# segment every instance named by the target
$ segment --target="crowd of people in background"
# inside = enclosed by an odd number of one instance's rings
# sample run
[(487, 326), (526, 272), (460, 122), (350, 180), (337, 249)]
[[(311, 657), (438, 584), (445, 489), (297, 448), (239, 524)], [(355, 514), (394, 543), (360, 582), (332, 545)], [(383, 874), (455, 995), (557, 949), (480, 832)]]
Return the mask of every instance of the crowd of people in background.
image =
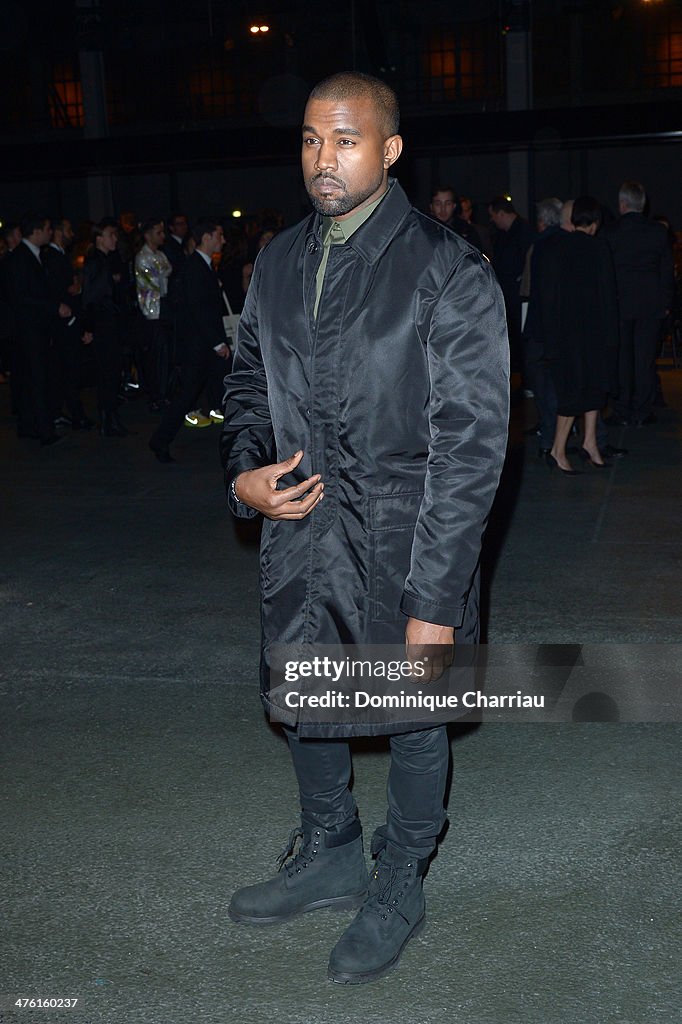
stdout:
[[(235, 321), (242, 308), (257, 254), (284, 225), (280, 213), (269, 210), (240, 222), (228, 217), (190, 220), (184, 212), (139, 220), (131, 211), (74, 229), (69, 219), (28, 213), (20, 223), (5, 225), (0, 236), (0, 381), (9, 385), (18, 435), (51, 447), (65, 436), (62, 430), (98, 430), (104, 437), (123, 438), (129, 433), (121, 409), (137, 393), (160, 420), (148, 444), (159, 462), (173, 462), (170, 446), (182, 426), (203, 428), (222, 421), (222, 382), (230, 366)], [(646, 215), (647, 196), (641, 183), (626, 180), (619, 190), (617, 217), (590, 195), (564, 201), (554, 197), (539, 201), (533, 227), (518, 214), (509, 196), (496, 196), (486, 205), (486, 217), (476, 221), (474, 202), (447, 184), (433, 187), (428, 214), (489, 257), (504, 295), (513, 370), (520, 374), (520, 392), (536, 403), (539, 453), (551, 468), (576, 476), (568, 455), (577, 420), (583, 421), (578, 454), (588, 467), (603, 468), (627, 452), (609, 443), (608, 425), (647, 425), (656, 421), (655, 406), (663, 403), (655, 363), (666, 334), (679, 328), (679, 246), (666, 218)], [(89, 416), (81, 400), (84, 386), (96, 391), (96, 419)]]
[[(680, 245), (665, 216), (647, 216), (647, 196), (642, 183), (625, 180), (619, 190), (617, 216), (589, 195), (563, 201), (554, 196), (538, 202), (535, 228), (518, 215), (510, 196), (496, 196), (487, 207), (493, 229), (473, 223), (471, 199), (457, 196), (453, 187), (440, 185), (432, 190), (430, 214), (491, 257), (504, 297), (513, 371), (520, 373), (522, 394), (536, 402), (538, 421), (529, 431), (539, 437), (539, 454), (550, 468), (571, 476), (579, 475), (568, 458), (568, 442), (572, 433), (582, 438), (576, 452), (585, 465), (602, 470), (628, 451), (609, 443), (608, 426), (646, 426), (656, 422), (655, 406), (664, 404), (655, 363), (667, 336), (679, 333), (682, 314), (680, 295)], [(575, 421), (582, 420), (582, 437)]]

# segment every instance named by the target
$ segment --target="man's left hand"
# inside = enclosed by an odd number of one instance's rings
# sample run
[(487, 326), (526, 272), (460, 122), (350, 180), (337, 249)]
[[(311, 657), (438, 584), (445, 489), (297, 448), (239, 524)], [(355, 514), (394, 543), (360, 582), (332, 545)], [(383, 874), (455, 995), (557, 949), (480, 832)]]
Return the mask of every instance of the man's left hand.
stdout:
[(419, 661), (423, 663), (425, 672), (419, 679), (425, 683), (436, 681), (452, 663), (454, 658), (454, 628), (431, 623), (411, 617), (407, 623), (405, 639), (407, 659), (412, 663)]

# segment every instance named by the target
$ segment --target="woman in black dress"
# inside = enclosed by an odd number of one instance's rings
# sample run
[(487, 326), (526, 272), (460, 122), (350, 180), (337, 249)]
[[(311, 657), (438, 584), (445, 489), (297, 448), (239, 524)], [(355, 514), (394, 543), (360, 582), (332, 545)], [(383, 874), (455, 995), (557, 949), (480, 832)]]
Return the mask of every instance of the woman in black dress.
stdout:
[(543, 258), (537, 274), (538, 296), (546, 358), (557, 394), (558, 404), (557, 426), (553, 446), (546, 458), (549, 466), (568, 474), (575, 474), (566, 454), (566, 445), (575, 417), (584, 415), (584, 437), (581, 457), (588, 465), (603, 468), (605, 464), (597, 444), (596, 429), (599, 410), (603, 408), (613, 380), (618, 344), (618, 312), (615, 276), (610, 252), (604, 240), (596, 236), (601, 223), (601, 210), (598, 202), (590, 196), (575, 199), (572, 216), (575, 232), (560, 232), (543, 246)]

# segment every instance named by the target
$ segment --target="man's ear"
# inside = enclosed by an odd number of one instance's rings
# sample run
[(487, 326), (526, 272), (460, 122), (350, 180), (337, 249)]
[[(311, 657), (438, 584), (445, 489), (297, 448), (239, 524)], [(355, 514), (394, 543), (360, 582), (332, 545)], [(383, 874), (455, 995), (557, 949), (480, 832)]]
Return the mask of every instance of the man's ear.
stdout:
[(403, 146), (403, 141), (400, 135), (394, 135), (386, 139), (384, 145), (384, 167), (389, 168), (397, 161), (401, 154)]

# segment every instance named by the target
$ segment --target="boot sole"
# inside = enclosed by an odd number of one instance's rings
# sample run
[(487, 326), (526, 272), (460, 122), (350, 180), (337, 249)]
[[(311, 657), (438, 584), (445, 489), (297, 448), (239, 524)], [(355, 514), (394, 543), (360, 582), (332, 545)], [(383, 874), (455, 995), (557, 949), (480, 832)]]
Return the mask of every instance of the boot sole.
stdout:
[(408, 942), (419, 935), (423, 931), (426, 921), (425, 915), (423, 915), (406, 938), (392, 960), (373, 971), (353, 974), (328, 970), (328, 979), (336, 984), (349, 985), (357, 985), (372, 982), (391, 972), (397, 965)]
[(285, 915), (265, 917), (256, 917), (245, 915), (228, 908), (227, 912), (230, 919), (237, 923), (260, 925), (272, 925), (286, 922), (308, 912), (326, 908), (335, 910), (352, 909), (358, 909), (367, 898), (367, 890), (356, 895), (346, 896), (314, 901)]

